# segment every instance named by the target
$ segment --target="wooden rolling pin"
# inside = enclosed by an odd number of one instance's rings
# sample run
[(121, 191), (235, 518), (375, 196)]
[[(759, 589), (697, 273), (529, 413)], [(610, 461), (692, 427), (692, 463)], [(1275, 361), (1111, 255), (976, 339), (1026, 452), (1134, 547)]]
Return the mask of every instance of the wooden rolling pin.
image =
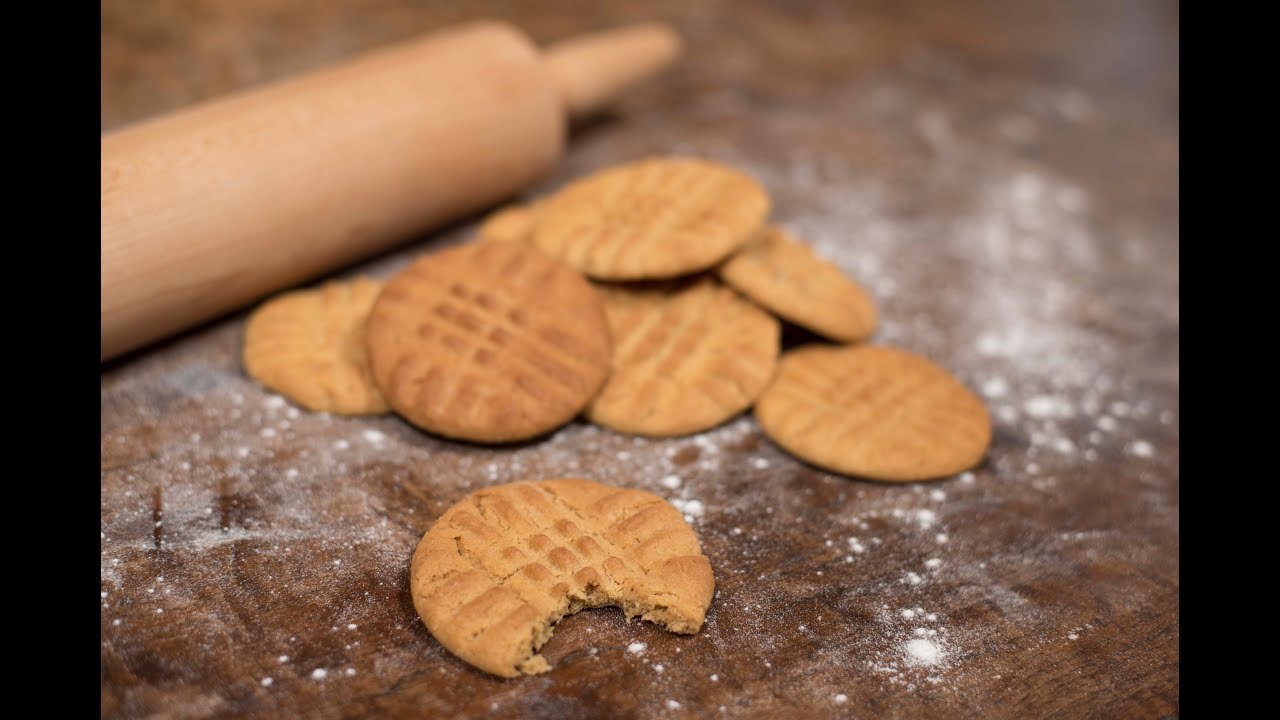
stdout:
[(680, 53), (680, 38), (665, 25), (644, 24), (564, 41), (541, 52), (522, 31), (505, 23), (483, 22), (436, 33), (296, 78), (200, 104), (102, 135), (101, 357), (107, 359), (388, 248), (432, 228), (512, 196), (547, 172), (563, 153), (568, 118), (592, 112), (627, 87), (665, 67)]

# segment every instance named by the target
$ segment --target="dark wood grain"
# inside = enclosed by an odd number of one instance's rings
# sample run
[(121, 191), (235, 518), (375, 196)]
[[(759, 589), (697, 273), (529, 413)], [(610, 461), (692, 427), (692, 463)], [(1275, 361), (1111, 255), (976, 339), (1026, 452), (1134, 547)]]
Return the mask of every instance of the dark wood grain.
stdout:
[[(589, 170), (654, 152), (689, 152), (737, 164), (764, 182), (776, 203), (773, 216), (865, 283), (881, 305), (881, 340), (929, 355), (986, 396), (997, 422), (986, 463), (969, 476), (899, 487), (831, 476), (787, 457), (747, 416), (691, 439), (643, 441), (577, 423), (540, 442), (496, 450), (430, 438), (395, 418), (347, 419), (297, 412), (245, 378), (240, 365), (241, 314), (104, 367), (102, 375), (102, 713), (104, 717), (904, 717), (1161, 717), (1178, 712), (1178, 5), (1159, 2), (626, 2), (600, 3), (197, 0), (103, 4), (103, 129), (473, 17), (510, 18), (542, 42), (635, 19), (669, 19), (687, 38), (688, 54), (674, 72), (628, 97), (612, 115), (577, 131), (565, 162), (532, 193), (546, 192)], [(441, 649), (417, 619), (407, 592), (408, 561), (418, 538), (446, 506), (486, 483), (577, 474), (704, 504), (693, 524), (715, 569), (718, 590), (702, 633), (678, 637), (605, 608), (565, 619), (546, 648), (551, 674), (506, 682), (478, 673)], [(468, 238), (471, 221), (344, 272), (386, 276), (420, 253)], [(911, 642), (921, 638), (941, 652), (935, 665), (912, 664)]]

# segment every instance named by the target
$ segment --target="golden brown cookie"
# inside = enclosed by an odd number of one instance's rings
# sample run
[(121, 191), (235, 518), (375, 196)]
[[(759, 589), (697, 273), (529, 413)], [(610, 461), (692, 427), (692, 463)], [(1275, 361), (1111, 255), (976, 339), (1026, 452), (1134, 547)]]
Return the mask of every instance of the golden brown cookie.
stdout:
[(522, 243), (474, 243), (451, 248), (419, 259), (388, 281), (373, 307), (367, 328), (367, 345), (374, 379), (392, 409), (420, 428), (449, 437), (482, 442), (507, 442), (538, 436), (569, 421), (582, 410), (603, 384), (609, 369), (610, 340), (602, 305), (596, 290), (574, 269)]
[(582, 479), (558, 479), (507, 484), (476, 491), (447, 510), (423, 536), (412, 558), (410, 578), (414, 606), (429, 630), (444, 647), (471, 665), (504, 678), (549, 671), (547, 660), (534, 653), (551, 637), (556, 621), (585, 608), (619, 606), (629, 618), (639, 616), (677, 633), (692, 634), (700, 631), (714, 591), (714, 575), (695, 535), (676, 509), (660, 497), (645, 492), (613, 487)]
[(691, 158), (656, 157), (606, 169), (575, 181), (544, 202), (534, 233), (534, 244), (596, 279), (629, 280), (670, 278), (710, 268), (744, 244), (763, 225), (771, 204), (765, 190), (752, 178), (732, 168), (709, 161)]
[(352, 415), (386, 413), (388, 408), (372, 379), (364, 342), (365, 323), (382, 283), (366, 278), (358, 278), (349, 282), (330, 282), (319, 288), (288, 292), (270, 299), (255, 310), (247, 320), (242, 358), (247, 373), (259, 382), (309, 410)]
[(785, 319), (814, 332), (841, 342), (855, 342), (869, 337), (877, 325), (877, 311), (874, 302), (866, 292), (835, 265), (817, 256), (808, 245), (801, 243), (777, 226), (770, 226), (742, 249), (718, 267), (718, 274), (726, 283)]
[(885, 346), (836, 347), (811, 345), (783, 354), (775, 379), (756, 402), (755, 415), (765, 433), (775, 442), (802, 459), (829, 470), (866, 478), (891, 481), (917, 481), (947, 476), (971, 468), (980, 461), (991, 440), (991, 419), (981, 400), (944, 369), (913, 353)]
[(653, 436), (673, 436), (698, 432), (720, 424), (748, 408), (772, 378), (778, 357), (780, 328), (776, 319), (710, 277), (689, 281), (600, 287), (614, 343), (613, 366), (609, 380), (588, 407), (586, 416), (594, 422), (622, 432)]
[(509, 205), (492, 212), (483, 222), (477, 232), (478, 239), (511, 242), (531, 242), (534, 223), (539, 202)]

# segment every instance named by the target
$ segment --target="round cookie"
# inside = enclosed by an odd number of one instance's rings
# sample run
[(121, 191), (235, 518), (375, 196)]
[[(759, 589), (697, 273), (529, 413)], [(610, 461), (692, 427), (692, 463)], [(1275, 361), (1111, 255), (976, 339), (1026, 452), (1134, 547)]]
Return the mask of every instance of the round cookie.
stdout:
[(508, 242), (531, 242), (536, 213), (541, 201), (537, 201), (527, 204), (513, 204), (499, 209), (487, 216), (478, 229), (477, 236), (479, 240), (492, 240)]
[(332, 281), (319, 288), (287, 292), (265, 302), (251, 314), (246, 324), (242, 360), (247, 373), (261, 384), (312, 411), (351, 415), (386, 413), (388, 409), (372, 378), (364, 342), (365, 323), (382, 284), (366, 277), (347, 282)]
[(563, 259), (592, 278), (608, 280), (631, 280), (671, 278), (710, 268), (744, 244), (763, 225), (771, 204), (765, 190), (755, 180), (738, 170), (710, 161), (691, 158), (657, 157), (605, 169), (575, 181), (544, 202), (534, 232), (534, 242), (541, 249)]
[(600, 287), (614, 343), (613, 365), (609, 380), (587, 408), (586, 417), (596, 423), (623, 432), (659, 437), (690, 434), (714, 427), (748, 408), (773, 377), (779, 350), (780, 325), (776, 319), (713, 279), (707, 276), (693, 281)]
[(887, 481), (918, 481), (951, 475), (975, 466), (981, 459), (991, 441), (991, 417), (980, 399), (942, 368), (911, 352), (884, 346), (835, 347), (811, 345), (783, 354), (775, 379), (756, 402), (755, 415), (766, 435), (791, 453), (822, 468), (849, 475)]
[(536, 651), (551, 637), (556, 621), (583, 608), (619, 606), (628, 618), (639, 616), (677, 633), (691, 634), (700, 631), (714, 591), (714, 575), (696, 536), (675, 508), (658, 496), (641, 491), (617, 488), (582, 479), (558, 479), (507, 484), (475, 491), (444, 512), (422, 538), (413, 555), (410, 572), (411, 594), (415, 608), (432, 635), (449, 651), (479, 669), (505, 678), (548, 671), (551, 667)]
[(610, 339), (602, 305), (594, 288), (572, 268), (525, 244), (492, 242), (461, 245), (419, 259), (388, 281), (369, 315), (366, 339), (374, 380), (393, 410), (420, 428), (449, 437), (480, 442), (510, 442), (541, 435), (573, 419), (596, 393), (609, 373)]
[(770, 226), (719, 267), (717, 273), (724, 282), (785, 319), (814, 332), (840, 342), (853, 342), (865, 339), (871, 335), (877, 325), (877, 311), (874, 302), (865, 290), (833, 264), (817, 256), (808, 245), (798, 241), (777, 226)]

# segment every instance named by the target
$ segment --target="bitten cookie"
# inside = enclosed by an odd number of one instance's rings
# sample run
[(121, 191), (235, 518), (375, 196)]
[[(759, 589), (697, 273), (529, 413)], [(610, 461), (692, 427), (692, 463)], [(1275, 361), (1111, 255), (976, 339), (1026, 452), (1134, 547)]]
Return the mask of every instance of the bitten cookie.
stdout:
[(721, 164), (693, 158), (657, 157), (605, 169), (573, 182), (543, 203), (534, 232), (534, 243), (548, 253), (561, 258), (592, 278), (607, 280), (631, 280), (671, 278), (710, 268), (742, 246), (763, 224), (771, 206), (765, 190), (747, 174)]
[(869, 337), (875, 329), (877, 321), (876, 305), (866, 291), (833, 264), (817, 256), (808, 245), (799, 242), (779, 227), (771, 226), (718, 267), (718, 274), (726, 283), (785, 319), (814, 332), (840, 342), (855, 342)]
[(587, 408), (586, 415), (592, 421), (618, 431), (651, 436), (685, 435), (713, 427), (749, 408), (773, 376), (779, 350), (779, 321), (715, 280), (705, 276), (695, 281), (600, 287), (614, 343), (613, 366), (609, 380)]
[(411, 593), (416, 610), (433, 636), (452, 653), (481, 670), (504, 677), (545, 672), (551, 667), (536, 651), (551, 637), (556, 621), (581, 609), (611, 605), (679, 633), (691, 634), (700, 631), (714, 591), (714, 575), (695, 535), (676, 509), (660, 497), (641, 491), (617, 488), (582, 479), (558, 479), (508, 484), (476, 491), (447, 510), (420, 540), (411, 562)]
[(980, 399), (942, 368), (911, 352), (884, 346), (833, 347), (812, 345), (783, 354), (775, 379), (756, 402), (755, 415), (766, 435), (794, 455), (828, 470), (865, 478), (892, 481), (913, 481), (944, 477), (970, 468), (979, 463), (991, 440), (991, 417)]
[(319, 288), (288, 292), (268, 300), (252, 313), (246, 324), (242, 359), (247, 373), (266, 387), (313, 411), (352, 415), (385, 413), (388, 409), (372, 378), (364, 342), (365, 323), (382, 284), (364, 277), (348, 282), (329, 282)]
[(465, 244), (421, 258), (388, 281), (370, 313), (366, 339), (373, 377), (393, 410), (418, 427), (449, 437), (480, 442), (506, 442), (530, 438), (557, 428), (577, 415), (601, 387), (609, 371), (610, 339), (601, 301), (595, 289), (572, 268), (523, 243), (493, 243)]

